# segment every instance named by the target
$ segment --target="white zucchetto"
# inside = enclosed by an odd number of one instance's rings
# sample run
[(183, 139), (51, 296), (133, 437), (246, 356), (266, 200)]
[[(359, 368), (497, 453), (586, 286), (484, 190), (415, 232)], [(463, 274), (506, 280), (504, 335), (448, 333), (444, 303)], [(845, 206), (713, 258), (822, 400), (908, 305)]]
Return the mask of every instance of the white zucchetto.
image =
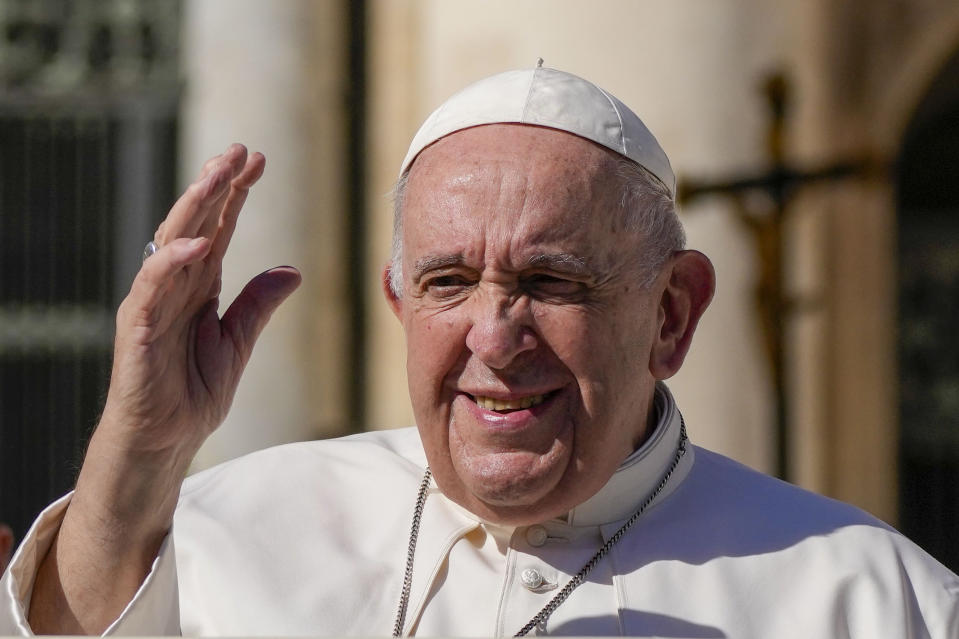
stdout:
[(481, 80), (453, 95), (429, 116), (414, 137), (400, 170), (402, 176), (423, 149), (443, 137), (460, 130), (485, 124), (514, 123), (542, 126), (568, 132), (602, 145), (638, 163), (659, 179), (671, 192), (675, 193), (675, 178), (667, 156), (653, 135), (637, 115), (618, 99), (594, 84), (575, 75), (554, 69), (538, 66), (532, 69), (508, 71)]

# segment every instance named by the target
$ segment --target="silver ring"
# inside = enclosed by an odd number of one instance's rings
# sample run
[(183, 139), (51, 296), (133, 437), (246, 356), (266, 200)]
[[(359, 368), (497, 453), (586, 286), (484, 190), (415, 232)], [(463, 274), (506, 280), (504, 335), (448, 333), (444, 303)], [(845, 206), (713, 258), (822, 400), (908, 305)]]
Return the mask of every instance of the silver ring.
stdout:
[(155, 241), (149, 241), (143, 249), (142, 258), (144, 262), (151, 256), (159, 250), (159, 247)]

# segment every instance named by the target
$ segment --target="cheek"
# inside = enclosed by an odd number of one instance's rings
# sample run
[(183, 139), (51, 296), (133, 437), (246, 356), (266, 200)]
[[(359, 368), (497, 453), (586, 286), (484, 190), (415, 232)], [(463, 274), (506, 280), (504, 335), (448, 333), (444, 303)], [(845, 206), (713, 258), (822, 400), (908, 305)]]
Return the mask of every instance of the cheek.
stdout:
[(465, 331), (452, 312), (429, 313), (414, 309), (404, 320), (407, 344), (407, 371), (414, 408), (419, 413), (428, 407), (424, 405), (417, 405), (417, 402), (436, 402), (435, 398), (442, 392), (443, 382), (456, 365), (462, 354), (465, 342)]
[(550, 308), (537, 311), (537, 323), (543, 337), (555, 355), (569, 370), (576, 380), (585, 410), (590, 414), (599, 413), (612, 396), (626, 392), (641, 380), (642, 375), (647, 372), (651, 342), (649, 337), (650, 327), (642, 311), (629, 312), (607, 306), (601, 309)]
[(588, 373), (593, 370), (602, 369), (602, 362), (613, 348), (613, 344), (619, 342), (619, 327), (612, 323), (606, 309), (586, 309), (578, 307), (546, 306), (535, 311), (537, 329), (549, 348), (566, 366), (577, 377), (593, 377)]
[(582, 347), (585, 336), (590, 335), (589, 331), (596, 328), (593, 324), (595, 320), (591, 311), (579, 307), (556, 305), (539, 302), (532, 304), (532, 311), (537, 331), (552, 351), (562, 359), (575, 355), (576, 350)]

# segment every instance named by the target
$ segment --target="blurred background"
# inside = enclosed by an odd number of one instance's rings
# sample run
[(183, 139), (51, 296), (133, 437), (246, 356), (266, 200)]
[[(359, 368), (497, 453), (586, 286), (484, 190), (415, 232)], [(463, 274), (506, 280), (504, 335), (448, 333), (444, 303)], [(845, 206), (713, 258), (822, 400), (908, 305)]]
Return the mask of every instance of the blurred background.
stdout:
[(959, 547), (949, 537), (959, 526), (959, 8), (953, 0), (676, 0), (666, 3), (619, 0), (420, 0), (0, 0), (0, 516), (20, 539), (41, 507), (70, 488), (108, 386), (114, 310), (127, 290), (156, 224), (205, 160), (236, 140), (267, 154), (267, 173), (250, 197), (224, 268), (224, 303), (254, 274), (277, 264), (294, 264), (304, 273), (304, 286), (276, 314), (256, 349), (227, 422), (199, 452), (195, 470), (276, 443), (412, 424), (402, 332), (382, 301), (378, 276), (388, 254), (391, 221), (389, 192), (410, 138), (428, 113), (451, 93), (484, 76), (537, 62), (582, 75), (619, 97), (642, 117), (667, 151), (680, 181), (679, 200), (690, 243), (715, 261), (719, 288), (683, 369), (671, 383), (695, 442), (813, 490), (852, 502), (899, 527), (954, 570), (959, 570)]

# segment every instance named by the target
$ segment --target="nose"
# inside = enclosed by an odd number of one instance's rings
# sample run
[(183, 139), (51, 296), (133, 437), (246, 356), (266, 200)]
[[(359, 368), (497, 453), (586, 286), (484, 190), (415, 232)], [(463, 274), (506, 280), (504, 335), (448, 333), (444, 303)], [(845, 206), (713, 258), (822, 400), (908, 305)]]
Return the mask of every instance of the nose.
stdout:
[(490, 293), (485, 295), (478, 295), (472, 301), (472, 325), (466, 337), (466, 347), (485, 364), (492, 369), (501, 370), (509, 366), (521, 353), (534, 350), (538, 344), (538, 339), (531, 325), (528, 299), (522, 296), (514, 299), (507, 295)]

